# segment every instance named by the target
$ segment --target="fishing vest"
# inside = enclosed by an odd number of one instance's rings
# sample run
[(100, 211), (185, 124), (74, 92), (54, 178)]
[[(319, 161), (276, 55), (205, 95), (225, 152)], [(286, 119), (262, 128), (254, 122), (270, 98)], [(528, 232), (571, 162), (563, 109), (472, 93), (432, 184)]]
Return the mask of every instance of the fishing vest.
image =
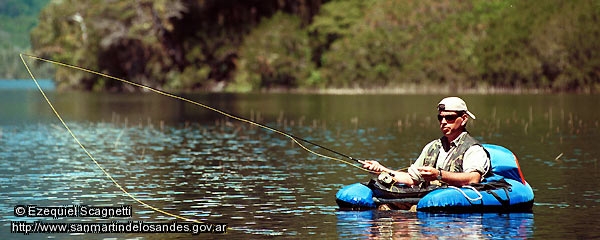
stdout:
[[(465, 152), (473, 145), (482, 145), (476, 140), (467, 133), (458, 139), (456, 149), (448, 156), (449, 162), (441, 169), (450, 172), (463, 172), (463, 160)], [(442, 147), (442, 138), (435, 140), (431, 145), (427, 151), (427, 154), (424, 159), (423, 166), (430, 166), (436, 168), (436, 164), (440, 151)], [(487, 152), (488, 151), (484, 149)]]

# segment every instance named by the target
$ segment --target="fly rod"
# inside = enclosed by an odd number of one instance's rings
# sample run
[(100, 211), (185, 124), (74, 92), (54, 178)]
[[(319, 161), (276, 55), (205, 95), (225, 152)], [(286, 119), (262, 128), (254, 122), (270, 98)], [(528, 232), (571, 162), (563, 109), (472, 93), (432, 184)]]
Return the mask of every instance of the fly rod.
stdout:
[(305, 139), (260, 123), (240, 117), (201, 103), (179, 96), (154, 88), (127, 80), (96, 71), (73, 65), (52, 60), (43, 58), (36, 56), (22, 53), (20, 55), (25, 65), (25, 62), (23, 56), (64, 67), (78, 70), (99, 76), (115, 80), (134, 86), (159, 94), (165, 96), (193, 104), (218, 113), (236, 120), (260, 127), (283, 135), (291, 139), (302, 148), (307, 151), (318, 156), (333, 160), (342, 162), (363, 170), (365, 170), (360, 166), (356, 165), (351, 162), (342, 159), (329, 156), (311, 150), (299, 142), (307, 143), (343, 157), (352, 161), (359, 163), (361, 163), (360, 160), (354, 158), (348, 155)]

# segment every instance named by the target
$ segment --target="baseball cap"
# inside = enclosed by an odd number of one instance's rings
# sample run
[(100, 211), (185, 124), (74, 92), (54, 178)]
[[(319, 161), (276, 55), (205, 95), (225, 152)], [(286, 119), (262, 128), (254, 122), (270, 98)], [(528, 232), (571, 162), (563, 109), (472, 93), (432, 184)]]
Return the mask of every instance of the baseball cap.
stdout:
[(476, 119), (475, 115), (471, 113), (468, 109), (466, 104), (461, 98), (457, 97), (446, 97), (439, 102), (438, 107), (438, 111), (465, 111), (472, 119)]

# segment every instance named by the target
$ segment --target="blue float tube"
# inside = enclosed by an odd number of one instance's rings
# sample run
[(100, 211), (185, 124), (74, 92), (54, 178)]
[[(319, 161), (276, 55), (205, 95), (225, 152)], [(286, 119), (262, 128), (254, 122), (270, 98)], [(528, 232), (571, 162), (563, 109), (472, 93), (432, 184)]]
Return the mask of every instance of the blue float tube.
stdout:
[[(491, 160), (493, 177), (487, 178), (484, 183), (499, 181), (503, 179), (511, 185), (508, 189), (502, 188), (486, 191), (477, 191), (468, 187), (456, 188), (453, 187), (437, 189), (426, 195), (418, 201), (417, 208), (418, 211), (432, 212), (528, 212), (532, 209), (534, 198), (534, 194), (532, 188), (525, 180), (519, 166), (516, 156), (509, 150), (501, 146), (488, 144), (484, 144), (483, 147), (489, 151)], [(365, 185), (360, 183), (356, 183), (342, 188), (336, 195), (336, 201), (341, 209), (352, 210), (359, 210), (376, 208), (377, 204), (373, 199), (373, 191)], [(404, 199), (396, 199), (401, 201)]]
[(531, 211), (533, 204), (533, 193), (532, 188), (528, 185), (512, 179), (505, 180), (512, 185), (507, 189), (499, 189), (487, 191), (476, 191), (472, 189), (463, 187), (461, 188), (446, 188), (435, 190), (425, 196), (417, 203), (417, 211), (434, 212), (526, 212)]
[(476, 191), (473, 189), (465, 187), (459, 188), (444, 188), (435, 190), (425, 196), (417, 203), (417, 211), (438, 212), (524, 212), (531, 211), (534, 199), (534, 194), (532, 188), (525, 180), (519, 166), (516, 156), (509, 150), (501, 146), (488, 144), (483, 144), (484, 148), (490, 153), (493, 177), (487, 179), (484, 183), (503, 179), (512, 186), (506, 190), (504, 188), (486, 191)]
[(376, 204), (373, 199), (373, 193), (371, 189), (365, 185), (361, 183), (356, 183), (344, 187), (337, 192), (336, 197), (336, 201), (338, 205), (341, 209), (348, 210), (364, 210), (369, 209), (376, 208)]

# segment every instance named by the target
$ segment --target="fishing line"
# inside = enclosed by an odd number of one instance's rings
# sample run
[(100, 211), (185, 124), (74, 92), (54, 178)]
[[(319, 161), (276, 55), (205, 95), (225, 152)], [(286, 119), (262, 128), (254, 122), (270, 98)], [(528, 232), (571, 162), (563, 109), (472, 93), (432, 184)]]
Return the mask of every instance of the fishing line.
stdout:
[[(23, 61), (29, 72), (29, 68), (23, 59), (23, 55), (33, 59), (50, 63), (57, 65), (82, 71), (119, 81), (169, 97), (196, 105), (218, 113), (230, 118), (253, 125), (278, 133), (291, 139), (302, 148), (307, 151), (318, 156), (332, 160), (339, 161), (350, 165), (360, 169), (364, 170), (361, 166), (357, 166), (351, 162), (338, 158), (325, 155), (314, 151), (299, 142), (301, 141), (310, 144), (357, 162), (360, 161), (347, 155), (307, 140), (282, 131), (251, 120), (245, 119), (212, 107), (195, 101), (160, 90), (137, 83), (92, 70), (72, 65), (27, 54), (20, 54)], [(33, 75), (30, 71), (31, 78), (35, 81)]]
[(135, 201), (144, 206), (157, 212), (176, 218), (199, 223), (204, 223), (198, 220), (191, 219), (167, 212), (152, 206), (135, 197), (119, 184), (99, 163), (96, 159), (84, 146), (69, 127), (44, 92), (25, 61), (24, 56), (28, 57), (32, 59), (86, 72), (119, 81), (169, 97), (199, 106), (213, 111), (233, 119), (263, 128), (280, 134), (289, 138), (299, 146), (308, 152), (320, 157), (341, 162), (365, 171), (370, 172), (370, 171), (352, 163), (352, 162), (338, 158), (325, 155), (311, 150), (300, 142), (308, 143), (344, 157), (357, 162), (361, 162), (349, 156), (310, 141), (262, 124), (243, 118), (231, 114), (201, 103), (147, 86), (120, 78), (115, 77), (102, 73), (84, 68), (56, 61), (21, 53), (20, 57), (28, 72), (43, 97), (53, 112), (67, 131), (79, 146), (95, 164), (122, 192)]

